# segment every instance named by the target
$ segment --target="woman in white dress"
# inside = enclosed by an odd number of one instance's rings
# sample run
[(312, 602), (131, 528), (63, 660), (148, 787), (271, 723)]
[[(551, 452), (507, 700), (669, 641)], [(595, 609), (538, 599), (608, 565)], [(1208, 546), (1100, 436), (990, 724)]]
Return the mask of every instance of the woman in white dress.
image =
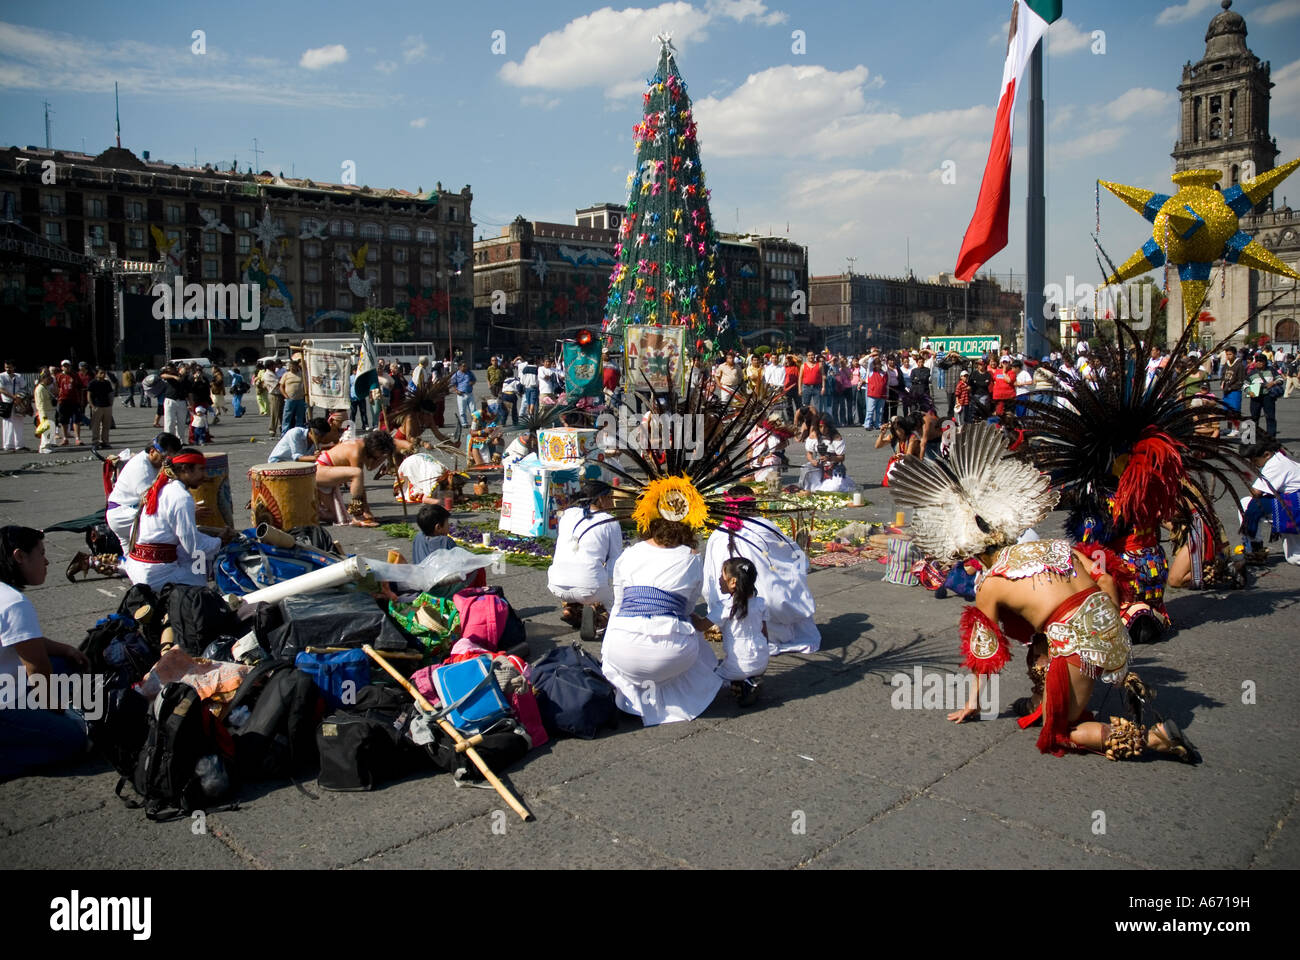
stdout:
[(852, 492), (856, 484), (848, 477), (844, 464), (846, 444), (843, 438), (830, 420), (822, 415), (804, 443), (808, 461), (800, 477), (800, 488), (815, 492)]
[(583, 483), (577, 502), (562, 513), (558, 526), (556, 549), (548, 574), (548, 590), (564, 603), (561, 619), (570, 626), (581, 627), (584, 604), (596, 606), (596, 630), (603, 629), (614, 598), (612, 580), (614, 567), (623, 552), (622, 531), (608, 511), (614, 506), (610, 485), (598, 480), (588, 480)]
[(183, 448), (181, 452), (167, 458), (158, 476), (145, 494), (140, 510), (135, 537), (124, 565), (125, 572), (133, 584), (145, 584), (156, 590), (169, 583), (203, 586), (207, 584), (215, 555), (222, 546), (235, 538), (235, 531), (225, 527), (218, 538), (200, 532), (195, 521), (195, 502), (189, 491), (198, 488), (206, 479), (206, 461), (203, 454), (191, 448)]
[(710, 705), (724, 681), (715, 672), (719, 662), (700, 630), (708, 628), (708, 621), (692, 613), (702, 588), (702, 560), (694, 550), (696, 536), (690, 526), (658, 516), (648, 522), (645, 538), (622, 553), (613, 569), (614, 604), (602, 647), (603, 673), (615, 688), (617, 706), (625, 712), (642, 717), (645, 726), (695, 719)]

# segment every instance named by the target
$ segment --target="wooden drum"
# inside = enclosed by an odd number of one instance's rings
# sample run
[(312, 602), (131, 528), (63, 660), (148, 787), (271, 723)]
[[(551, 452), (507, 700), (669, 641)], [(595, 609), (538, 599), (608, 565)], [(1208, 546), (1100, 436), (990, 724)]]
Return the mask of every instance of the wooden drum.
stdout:
[(234, 527), (234, 521), (228, 455), (221, 452), (205, 452), (206, 466), (206, 477), (201, 486), (190, 492), (196, 504), (195, 519), (197, 525), (209, 527)]
[(268, 523), (284, 531), (301, 526), (318, 524), (316, 473), (316, 463), (292, 462), (280, 462), (252, 466), (248, 473), (252, 488), (250, 505), (252, 526)]

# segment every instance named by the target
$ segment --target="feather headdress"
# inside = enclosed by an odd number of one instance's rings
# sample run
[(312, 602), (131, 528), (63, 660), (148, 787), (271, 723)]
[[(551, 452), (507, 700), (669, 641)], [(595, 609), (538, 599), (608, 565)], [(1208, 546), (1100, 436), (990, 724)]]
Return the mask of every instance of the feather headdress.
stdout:
[[(740, 503), (726, 493), (732, 486), (754, 472), (755, 427), (763, 423), (782, 400), (782, 392), (762, 388), (724, 408), (708, 397), (703, 379), (679, 397), (674, 389), (660, 397), (665, 407), (649, 415), (657, 422), (647, 422), (647, 415), (633, 411), (626, 401), (621, 420), (638, 425), (645, 443), (627, 442), (630, 438), (619, 436), (619, 463), (605, 462), (605, 468), (618, 477), (623, 495), (611, 513), (614, 519), (634, 519), (642, 533), (656, 517), (686, 523), (697, 530), (715, 529), (753, 515), (752, 505)], [(797, 501), (767, 500), (766, 513), (798, 510)], [(688, 428), (695, 443), (669, 442), (684, 438)], [(598, 422), (607, 432), (611, 410)]]
[(415, 390), (407, 392), (401, 403), (393, 408), (394, 419), (399, 423), (410, 416), (417, 415), (439, 416), (444, 412), (446, 399), (452, 392), (452, 384), (450, 376), (435, 379), (431, 378)]
[(1196, 510), (1203, 516), (1214, 516), (1215, 480), (1233, 491), (1235, 479), (1251, 467), (1231, 440), (1196, 433), (1197, 425), (1230, 418), (1231, 411), (1217, 398), (1201, 397), (1193, 404), (1187, 395), (1189, 380), (1196, 376), (1199, 359), (1188, 355), (1195, 327), (1190, 325), (1148, 386), (1145, 360), (1152, 345), (1122, 321), (1116, 321), (1116, 337), (1091, 350), (1092, 368), (1088, 377), (1067, 370), (1055, 374), (1052, 387), (1026, 402), (1030, 455), (1036, 466), (1048, 473), (1072, 504), (1066, 528), (1079, 542), (1105, 542), (1128, 529), (1148, 529)]
[(965, 425), (954, 441), (948, 462), (907, 457), (896, 464), (888, 486), (898, 504), (913, 508), (912, 526), (916, 542), (926, 554), (944, 561), (961, 560), (1016, 541), (1023, 532), (1043, 520), (1055, 505), (1059, 495), (1050, 488), (1049, 478), (1023, 459), (1009, 452), (1006, 432), (984, 422)]

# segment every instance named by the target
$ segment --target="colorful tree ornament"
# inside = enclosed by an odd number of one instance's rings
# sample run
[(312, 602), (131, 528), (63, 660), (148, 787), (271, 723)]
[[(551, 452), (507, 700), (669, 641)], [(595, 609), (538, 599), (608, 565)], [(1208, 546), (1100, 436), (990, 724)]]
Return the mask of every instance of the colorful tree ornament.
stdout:
[(1171, 179), (1180, 189), (1172, 196), (1105, 181), (1098, 182), (1153, 224), (1152, 237), (1105, 280), (1106, 285), (1119, 283), (1166, 264), (1178, 269), (1186, 326), (1196, 325), (1201, 305), (1210, 283), (1212, 263), (1217, 259), (1300, 280), (1300, 274), (1281, 261), (1238, 227), (1238, 220), (1270, 194), (1276, 186), (1300, 166), (1299, 158), (1222, 192), (1215, 187), (1222, 175), (1218, 170), (1188, 170), (1175, 173)]

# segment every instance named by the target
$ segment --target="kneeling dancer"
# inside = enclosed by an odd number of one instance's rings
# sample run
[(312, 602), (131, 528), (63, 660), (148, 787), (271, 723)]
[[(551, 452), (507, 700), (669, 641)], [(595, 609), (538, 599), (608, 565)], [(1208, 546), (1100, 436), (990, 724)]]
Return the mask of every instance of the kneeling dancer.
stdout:
[[(898, 464), (890, 488), (899, 504), (912, 507), (915, 539), (927, 555), (954, 563), (976, 555), (986, 567), (976, 584), (976, 603), (966, 608), (961, 621), (963, 665), (976, 674), (967, 707), (948, 716), (959, 724), (978, 714), (978, 689), (981, 677), (999, 672), (1012, 659), (1008, 635), (1031, 645), (1030, 664), (1049, 658), (1040, 708), (1043, 724), (1038, 750), (1061, 757), (1066, 751), (1103, 753), (1111, 759), (1132, 759), (1151, 749), (1190, 763), (1199, 763), (1199, 754), (1173, 721), (1164, 719), (1147, 729), (1141, 725), (1141, 709), (1155, 694), (1128, 670), (1132, 644), (1118, 608), (1118, 594), (1113, 580), (1065, 539), (1016, 543), (1022, 533), (1045, 518), (1059, 499), (1046, 476), (1020, 458), (1008, 457), (1004, 433), (986, 424), (971, 424), (955, 439), (949, 464), (911, 459)], [(1109, 724), (1096, 720), (1087, 708), (1096, 681), (1123, 683), (1136, 720), (1111, 716)]]

